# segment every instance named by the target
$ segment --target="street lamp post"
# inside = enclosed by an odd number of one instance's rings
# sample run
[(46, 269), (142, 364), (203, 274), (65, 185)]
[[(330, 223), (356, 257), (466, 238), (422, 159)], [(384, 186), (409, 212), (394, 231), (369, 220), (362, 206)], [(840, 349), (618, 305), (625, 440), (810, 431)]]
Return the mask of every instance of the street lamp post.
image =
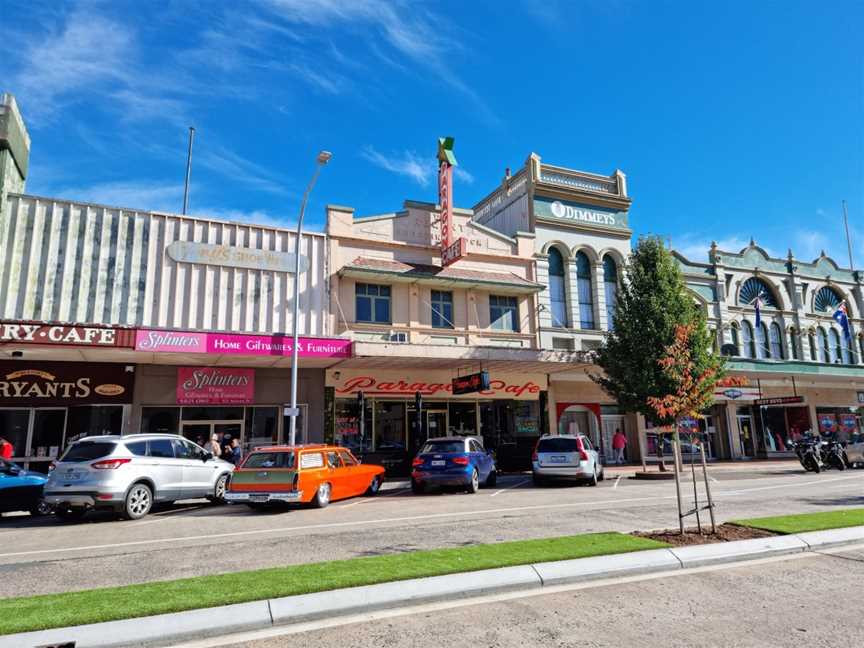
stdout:
[(290, 446), (296, 445), (296, 425), (298, 413), (297, 404), (298, 360), (298, 336), (299, 302), (300, 266), (302, 228), (304, 213), (308, 198), (320, 173), (321, 168), (331, 159), (332, 155), (329, 151), (320, 151), (317, 157), (317, 164), (310, 182), (303, 196), (300, 209), (295, 240), (295, 272), (293, 296), (293, 335), (291, 373), (290, 433)]

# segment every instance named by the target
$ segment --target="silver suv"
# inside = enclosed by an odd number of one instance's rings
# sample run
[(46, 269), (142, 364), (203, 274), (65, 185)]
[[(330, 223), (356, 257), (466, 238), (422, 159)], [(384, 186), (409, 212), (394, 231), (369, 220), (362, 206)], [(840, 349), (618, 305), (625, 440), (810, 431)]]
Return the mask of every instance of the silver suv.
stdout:
[(578, 434), (576, 435), (544, 435), (537, 441), (532, 458), (532, 468), (533, 480), (536, 485), (542, 485), (551, 480), (566, 480), (581, 481), (594, 486), (605, 477), (599, 454), (592, 446), (587, 436)]
[(78, 519), (91, 509), (112, 509), (128, 519), (138, 519), (146, 515), (155, 503), (169, 504), (176, 500), (206, 497), (217, 502), (223, 501), (227, 482), (234, 468), (232, 464), (217, 458), (197, 445), (178, 435), (164, 434), (135, 434), (124, 436), (111, 435), (86, 437), (73, 443), (55, 465), (44, 488), (44, 499), (53, 506), (58, 517), (65, 519)]

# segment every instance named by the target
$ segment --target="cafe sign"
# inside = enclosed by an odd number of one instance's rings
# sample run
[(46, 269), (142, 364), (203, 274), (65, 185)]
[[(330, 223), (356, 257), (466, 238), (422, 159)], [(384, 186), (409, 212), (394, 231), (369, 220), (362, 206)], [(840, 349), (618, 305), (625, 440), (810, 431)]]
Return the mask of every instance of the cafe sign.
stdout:
[(250, 404), (254, 402), (255, 375), (254, 369), (190, 367), (178, 367), (176, 394), (178, 404), (187, 405), (217, 404), (228, 405), (237, 405)]
[[(166, 249), (168, 256), (175, 261), (182, 262), (280, 272), (293, 274), (295, 269), (295, 255), (289, 252), (184, 241), (173, 241)], [(307, 257), (300, 256), (300, 271), (303, 272), (309, 269), (309, 261)]]
[(475, 392), (460, 394), (454, 387), (453, 376), (450, 372), (431, 371), (412, 374), (388, 370), (369, 370), (327, 370), (327, 386), (334, 387), (337, 397), (356, 397), (357, 393), (363, 392), (366, 397), (385, 397), (413, 398), (418, 391), (424, 400), (445, 399), (497, 399), (538, 400), (540, 392), (547, 389), (547, 377), (543, 374), (496, 374), (490, 378), (488, 388)]
[(133, 402), (134, 372), (127, 372), (125, 365), (104, 363), (68, 363), (0, 361), (0, 405), (37, 406), (60, 406), (84, 404), (120, 404)]
[(102, 347), (119, 347), (130, 348), (134, 346), (135, 334), (134, 329), (117, 329), (109, 327), (47, 324), (36, 322), (0, 322), (0, 342), (15, 344), (39, 344), (73, 346)]

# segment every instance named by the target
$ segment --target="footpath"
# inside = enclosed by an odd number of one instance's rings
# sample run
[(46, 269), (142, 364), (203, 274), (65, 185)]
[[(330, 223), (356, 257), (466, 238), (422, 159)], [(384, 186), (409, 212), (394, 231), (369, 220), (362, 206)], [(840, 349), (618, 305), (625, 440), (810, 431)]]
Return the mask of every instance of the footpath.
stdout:
[[(740, 521), (740, 525), (784, 534), (745, 540), (674, 547), (659, 543), (640, 545), (641, 539), (619, 534), (593, 534), (531, 542), (545, 542), (546, 553), (528, 554), (525, 564), (419, 578), (410, 578), (355, 587), (345, 587), (291, 596), (275, 597), (234, 604), (76, 626), (0, 635), (0, 648), (38, 648), (68, 646), (79, 648), (121, 646), (143, 644), (164, 645), (187, 639), (221, 635), (411, 605), (511, 591), (530, 591), (540, 588), (629, 576), (685, 570), (714, 565), (832, 549), (845, 546), (864, 544), (864, 508)], [(549, 555), (548, 549), (586, 537), (597, 546), (621, 553), (565, 560), (531, 561), (531, 555)], [(508, 543), (475, 547), (483, 550), (483, 555), (495, 553)], [(45, 602), (44, 614), (50, 614), (49, 600), (69, 595), (33, 598)], [(430, 557), (423, 562), (440, 560), (441, 553), (427, 552)], [(467, 548), (465, 566), (471, 570), (471, 548)], [(14, 614), (14, 608), (4, 610), (0, 600), (0, 611)], [(825, 530), (797, 532), (811, 527)], [(101, 590), (108, 597), (111, 590)], [(320, 563), (323, 567), (337, 563)]]

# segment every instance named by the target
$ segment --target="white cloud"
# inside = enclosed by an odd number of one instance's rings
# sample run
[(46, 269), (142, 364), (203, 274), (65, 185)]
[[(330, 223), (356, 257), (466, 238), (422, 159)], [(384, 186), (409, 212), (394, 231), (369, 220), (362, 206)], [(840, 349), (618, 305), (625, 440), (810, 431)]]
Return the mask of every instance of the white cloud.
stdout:
[(217, 173), (228, 179), (244, 184), (251, 188), (275, 194), (286, 195), (296, 195), (295, 191), (290, 191), (282, 179), (267, 169), (225, 148), (217, 148), (204, 150), (199, 153), (193, 153), (193, 177), (195, 172), (194, 168), (197, 164)]
[(361, 153), (363, 157), (377, 166), (394, 173), (408, 177), (422, 187), (429, 186), (436, 174), (434, 158), (422, 158), (412, 151), (405, 151), (400, 154), (385, 155), (368, 145)]
[(126, 181), (105, 182), (83, 187), (65, 187), (53, 192), (59, 197), (70, 200), (95, 203), (115, 207), (122, 207), (146, 211), (160, 211), (179, 214), (182, 210), (183, 184), (153, 180), (140, 182)]
[[(671, 238), (672, 249), (684, 256), (689, 260), (704, 263), (708, 261), (708, 255), (711, 245), (712, 239), (708, 238), (701, 234), (685, 233)], [(734, 235), (715, 240), (720, 250), (737, 253), (749, 246), (750, 240)], [(756, 244), (761, 247), (771, 256), (778, 256), (772, 247), (761, 244), (757, 239)]]
[[(291, 229), (296, 227), (296, 219), (274, 215), (263, 210), (254, 209), (250, 211), (239, 209), (203, 206), (205, 207), (190, 209), (190, 215), (208, 218), (244, 223), (251, 223), (260, 225)], [(311, 230), (304, 221), (304, 231)]]
[(474, 183), (475, 179), (473, 175), (469, 172), (462, 168), (458, 166), (454, 168), (454, 174), (456, 179), (470, 185)]

